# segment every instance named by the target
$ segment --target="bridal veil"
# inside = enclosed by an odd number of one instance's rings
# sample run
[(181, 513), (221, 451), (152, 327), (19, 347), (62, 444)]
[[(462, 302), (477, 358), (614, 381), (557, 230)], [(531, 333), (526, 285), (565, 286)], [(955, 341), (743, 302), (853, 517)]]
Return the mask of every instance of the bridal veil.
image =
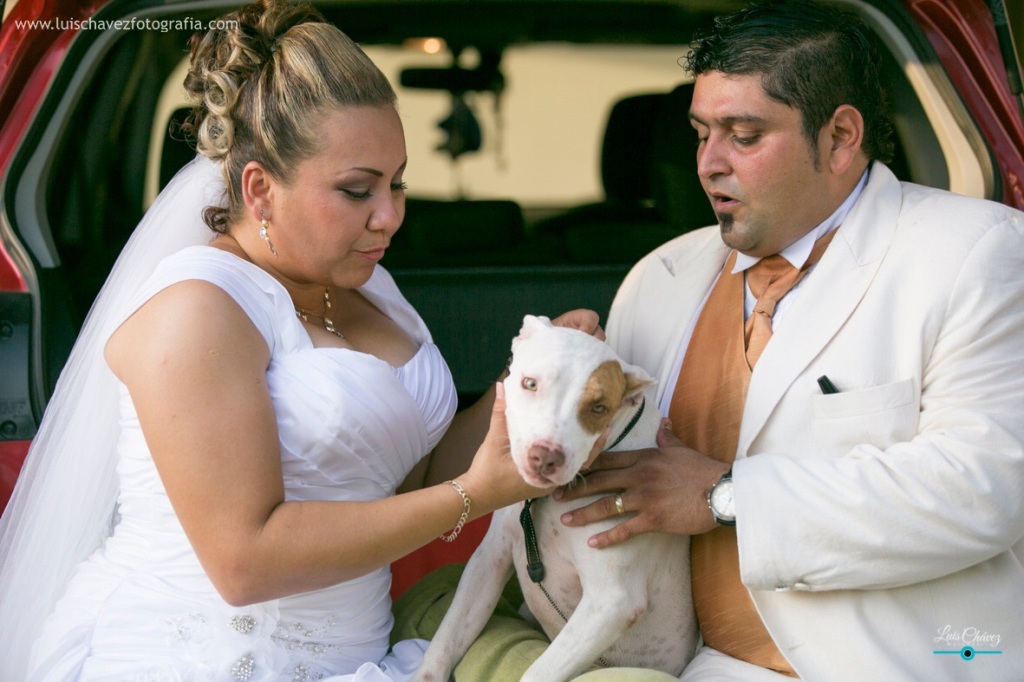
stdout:
[(200, 155), (187, 164), (158, 196), (130, 238), (93, 305), (50, 400), (11, 499), (0, 521), (0, 611), (5, 619), (0, 643), (0, 679), (25, 680), (32, 645), (78, 564), (100, 547), (116, 522), (118, 489), (116, 469), (116, 442), (118, 431), (118, 384), (102, 356), (107, 339), (123, 321), (130, 300), (164, 257), (188, 246), (208, 243), (214, 235), (201, 218), (205, 206), (225, 205), (224, 184), (219, 164)]

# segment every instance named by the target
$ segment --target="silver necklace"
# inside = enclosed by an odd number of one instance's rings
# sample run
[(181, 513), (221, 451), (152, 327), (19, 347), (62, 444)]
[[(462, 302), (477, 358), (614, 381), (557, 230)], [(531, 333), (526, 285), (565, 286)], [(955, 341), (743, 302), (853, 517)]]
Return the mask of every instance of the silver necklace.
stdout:
[(341, 332), (336, 329), (332, 320), (328, 317), (327, 313), (332, 307), (330, 297), (329, 288), (325, 288), (323, 296), (323, 309), (322, 313), (318, 313), (304, 309), (298, 306), (294, 306), (297, 317), (304, 322), (309, 322), (309, 318), (319, 319), (322, 321), (322, 325), (326, 330), (339, 338), (344, 339), (345, 337)]

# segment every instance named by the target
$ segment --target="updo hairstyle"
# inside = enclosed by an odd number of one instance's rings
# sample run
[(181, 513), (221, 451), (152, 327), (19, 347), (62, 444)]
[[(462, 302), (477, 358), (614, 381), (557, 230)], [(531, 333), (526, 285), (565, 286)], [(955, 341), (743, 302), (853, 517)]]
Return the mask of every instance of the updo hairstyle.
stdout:
[(316, 154), (322, 136), (322, 113), (336, 108), (360, 106), (379, 107), (396, 103), (396, 94), (385, 76), (353, 41), (308, 4), (293, 4), (285, 0), (261, 0), (220, 18), (206, 34), (196, 33), (191, 40), (191, 64), (184, 85), (194, 107), (184, 127), (196, 140), (199, 153), (221, 162), (227, 188), (228, 208), (209, 206), (204, 213), (205, 222), (216, 232), (226, 233), (231, 223), (244, 215), (240, 175), (249, 161), (259, 162), (277, 181), (287, 184), (297, 163)]

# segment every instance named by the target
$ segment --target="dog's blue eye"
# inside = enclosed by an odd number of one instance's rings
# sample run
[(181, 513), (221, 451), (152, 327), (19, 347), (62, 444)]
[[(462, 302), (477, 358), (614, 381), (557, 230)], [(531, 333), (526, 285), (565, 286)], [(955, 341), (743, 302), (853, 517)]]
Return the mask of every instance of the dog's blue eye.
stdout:
[(604, 414), (607, 410), (606, 406), (602, 404), (597, 404), (592, 407), (592, 412), (599, 414)]
[(529, 391), (537, 391), (538, 383), (536, 379), (529, 377), (524, 377), (522, 381), (522, 387)]

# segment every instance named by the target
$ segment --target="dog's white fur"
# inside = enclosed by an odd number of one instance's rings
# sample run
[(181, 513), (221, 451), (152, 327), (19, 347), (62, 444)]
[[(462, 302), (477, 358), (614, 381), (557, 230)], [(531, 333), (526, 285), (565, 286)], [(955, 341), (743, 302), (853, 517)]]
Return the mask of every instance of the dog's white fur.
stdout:
[[(524, 536), (519, 520), (522, 503), (495, 511), (487, 534), (466, 567), (452, 603), (414, 680), (421, 682), (444, 682), (483, 628), (515, 568), (529, 609), (553, 643), (528, 670), (521, 680), (568, 681), (599, 660), (607, 665), (652, 668), (678, 676), (694, 654), (697, 633), (690, 588), (689, 538), (657, 533), (646, 533), (614, 547), (599, 550), (589, 547), (586, 539), (623, 521), (618, 517), (584, 527), (565, 527), (559, 520), (562, 514), (599, 498), (594, 496), (563, 504), (549, 497), (536, 500), (532, 510), (541, 557), (547, 572), (541, 583), (569, 619), (566, 623), (527, 574)], [(512, 341), (513, 359), (505, 386), (511, 455), (524, 479), (538, 486), (569, 484), (583, 467), (602, 430), (607, 426), (611, 446), (643, 404), (645, 390), (655, 383), (643, 369), (622, 362), (607, 344), (583, 332), (553, 326), (547, 318), (526, 316), (520, 334)], [(661, 415), (648, 399), (640, 419), (614, 450), (653, 447)]]

